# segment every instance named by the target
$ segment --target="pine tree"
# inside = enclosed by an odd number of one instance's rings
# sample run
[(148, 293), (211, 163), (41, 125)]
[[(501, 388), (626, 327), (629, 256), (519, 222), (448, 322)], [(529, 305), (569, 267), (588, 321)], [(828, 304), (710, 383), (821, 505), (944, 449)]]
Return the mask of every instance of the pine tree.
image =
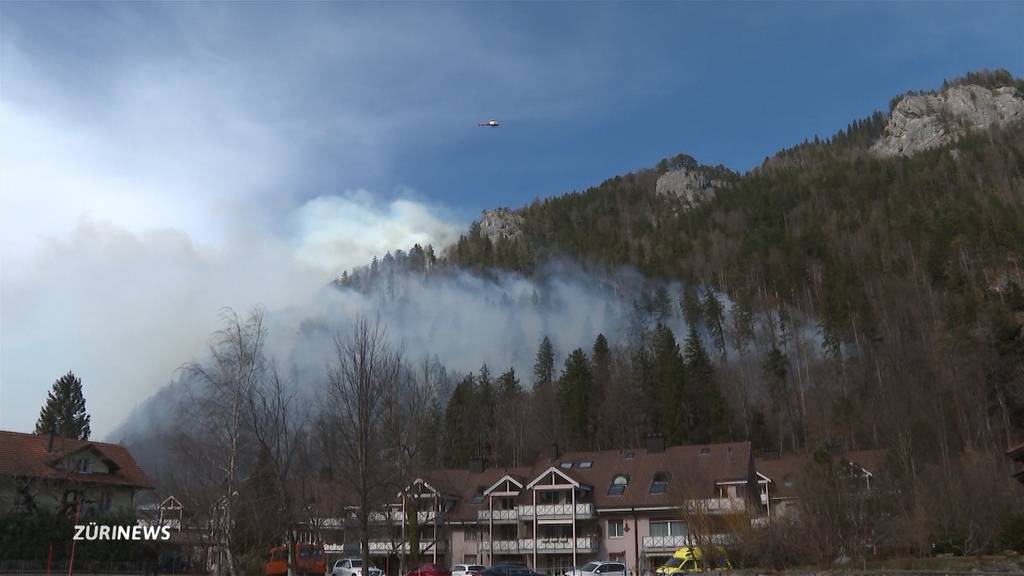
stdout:
[(554, 350), (551, 341), (546, 335), (542, 341), (537, 352), (533, 371), (535, 388), (552, 385), (554, 378)]
[(685, 346), (684, 357), (688, 377), (687, 404), (692, 407), (690, 424), (688, 432), (691, 442), (707, 442), (724, 438), (727, 427), (727, 415), (726, 404), (715, 381), (714, 370), (708, 354), (696, 329), (695, 325), (691, 325)]
[(578, 448), (584, 448), (583, 444), (592, 432), (590, 425), (591, 405), (593, 390), (593, 375), (590, 364), (584, 351), (578, 348), (572, 352), (566, 360), (560, 380), (559, 393), (559, 402), (561, 409), (561, 417), (569, 437), (574, 440), (574, 445)]
[(703, 312), (701, 303), (697, 289), (694, 282), (687, 282), (684, 287), (680, 299), (680, 306), (683, 312), (684, 317), (688, 326), (697, 326), (703, 319)]
[(706, 321), (711, 338), (714, 345), (719, 354), (720, 361), (723, 365), (727, 360), (727, 356), (725, 334), (725, 328), (724, 307), (716, 294), (710, 288), (706, 290), (703, 305), (703, 314)]
[(687, 386), (685, 364), (673, 333), (666, 325), (658, 324), (652, 335), (650, 363), (641, 386), (646, 390), (649, 399), (648, 403), (657, 415), (656, 428), (665, 438), (669, 444), (682, 444), (688, 440), (689, 421), (692, 407), (687, 405), (685, 393)]
[(86, 412), (86, 403), (83, 393), (81, 380), (70, 371), (54, 383), (48, 395), (46, 403), (41, 410), (35, 428), (35, 434), (49, 434), (52, 430), (58, 436), (67, 438), (88, 439), (91, 432), (90, 427), (91, 416)]
[(611, 352), (607, 339), (603, 334), (599, 334), (595, 340), (592, 350), (591, 358), (592, 362), (594, 384), (593, 397), (594, 405), (599, 405), (605, 396), (607, 390), (611, 384)]

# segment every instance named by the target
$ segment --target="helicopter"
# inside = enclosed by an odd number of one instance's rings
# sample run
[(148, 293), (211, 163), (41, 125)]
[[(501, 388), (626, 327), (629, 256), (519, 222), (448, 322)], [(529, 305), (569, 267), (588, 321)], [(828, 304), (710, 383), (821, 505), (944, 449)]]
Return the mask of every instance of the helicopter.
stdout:
[(500, 126), (498, 121), (492, 119), (487, 121), (479, 122), (477, 127), (482, 127), (495, 128)]

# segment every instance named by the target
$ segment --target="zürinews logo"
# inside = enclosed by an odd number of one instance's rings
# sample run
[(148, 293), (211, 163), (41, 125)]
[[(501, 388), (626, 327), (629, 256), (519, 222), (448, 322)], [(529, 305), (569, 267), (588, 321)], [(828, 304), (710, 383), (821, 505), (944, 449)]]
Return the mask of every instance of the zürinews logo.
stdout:
[(79, 541), (114, 540), (143, 541), (154, 541), (161, 540), (165, 541), (170, 539), (170, 526), (160, 526), (138, 525), (129, 526), (125, 525), (98, 525), (95, 521), (88, 524), (75, 525), (73, 539)]

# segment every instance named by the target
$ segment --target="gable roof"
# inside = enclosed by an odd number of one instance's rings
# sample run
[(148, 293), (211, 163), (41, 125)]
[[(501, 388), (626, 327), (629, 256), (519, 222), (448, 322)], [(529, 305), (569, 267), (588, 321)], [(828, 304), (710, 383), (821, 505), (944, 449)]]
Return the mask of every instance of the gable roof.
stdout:
[[(115, 444), (66, 438), (54, 437), (52, 450), (48, 451), (49, 436), (5, 431), (0, 431), (0, 476), (26, 477), (60, 481), (132, 487), (142, 489), (152, 489), (153, 485), (125, 447)], [(63, 469), (59, 465), (64, 459), (83, 451), (90, 451), (106, 462), (112, 473), (84, 473)]]
[[(454, 503), (447, 516), (451, 522), (477, 522), (477, 511), (488, 510), (489, 504), (486, 498), (477, 504), (473, 503), (474, 496), (496, 485), (507, 476), (525, 486), (516, 499), (517, 504), (532, 504), (533, 493), (526, 486), (554, 470), (579, 485), (584, 493), (579, 501), (592, 503), (598, 508), (678, 506), (683, 492), (686, 498), (707, 498), (716, 496), (716, 483), (730, 481), (748, 481), (753, 475), (751, 447), (747, 442), (667, 447), (663, 452), (652, 452), (642, 449), (571, 452), (555, 458), (541, 457), (531, 466), (514, 468), (492, 467), (476, 473), (463, 469), (434, 470), (420, 475), (446, 495), (454, 497)], [(669, 473), (669, 488), (665, 493), (649, 494), (654, 475), (661, 472)], [(629, 483), (621, 496), (608, 496), (608, 487), (614, 477), (621, 474), (629, 477)], [(589, 462), (589, 467), (579, 468), (579, 462)]]
[[(769, 479), (772, 483), (770, 493), (773, 498), (779, 497), (784, 498), (797, 496), (800, 492), (799, 483), (804, 471), (813, 461), (811, 456), (807, 454), (796, 454), (780, 457), (767, 457), (757, 458), (755, 466), (758, 473)], [(885, 450), (861, 450), (846, 452), (833, 457), (836, 463), (846, 463), (855, 465), (864, 473), (871, 476), (878, 475), (884, 467), (886, 455)], [(788, 479), (790, 486), (786, 485)]]

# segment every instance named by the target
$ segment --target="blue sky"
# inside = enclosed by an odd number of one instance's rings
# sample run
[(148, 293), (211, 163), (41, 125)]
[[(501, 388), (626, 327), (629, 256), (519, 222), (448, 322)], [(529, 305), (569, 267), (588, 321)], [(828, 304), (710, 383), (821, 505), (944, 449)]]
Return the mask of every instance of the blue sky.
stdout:
[[(525, 205), (534, 199), (582, 188), (684, 151), (705, 163), (747, 170), (777, 149), (837, 130), (881, 107), (902, 91), (936, 87), (946, 78), (985, 66), (1024, 73), (1024, 3), (810, 3), (281, 3), (1, 2), (0, 18), (0, 429), (29, 429), (48, 385), (70, 367), (79, 372), (98, 403), (93, 414), (97, 431), (109, 430), (126, 409), (172, 377), (176, 367), (199, 354), (222, 306), (284, 309), (301, 302), (342, 269), (415, 242), (450, 243), (484, 207)], [(503, 123), (497, 130), (476, 128), (476, 122), (494, 117)]]

